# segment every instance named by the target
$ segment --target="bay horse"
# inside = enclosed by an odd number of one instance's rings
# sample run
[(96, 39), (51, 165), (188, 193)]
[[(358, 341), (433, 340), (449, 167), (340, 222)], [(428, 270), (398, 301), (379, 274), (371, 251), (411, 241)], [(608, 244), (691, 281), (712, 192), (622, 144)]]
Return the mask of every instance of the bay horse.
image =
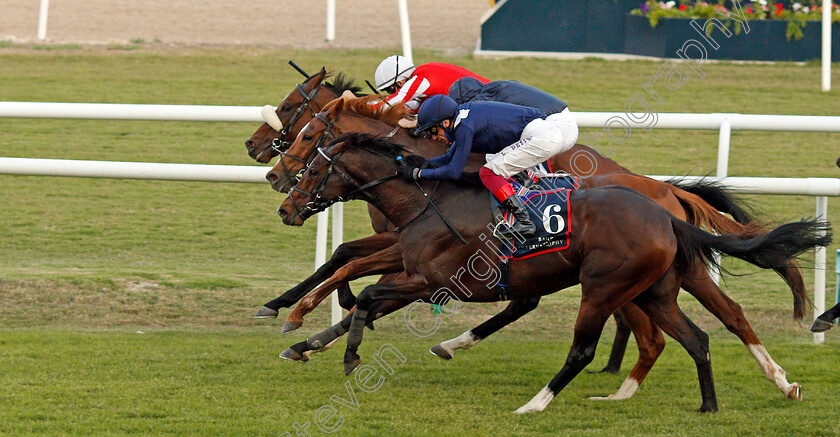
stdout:
[[(718, 411), (714, 386), (707, 335), (683, 313), (676, 302), (680, 286), (696, 264), (715, 264), (713, 251), (719, 251), (767, 269), (785, 266), (788, 260), (811, 248), (831, 244), (830, 232), (821, 237), (817, 232), (828, 229), (826, 224), (815, 221), (803, 221), (784, 224), (766, 233), (712, 235), (677, 218), (644, 196), (624, 187), (603, 187), (570, 192), (569, 249), (524, 259), (511, 269), (510, 290), (512, 299), (542, 296), (580, 283), (582, 296), (572, 345), (561, 371), (533, 398), (515, 413), (543, 411), (549, 403), (593, 358), (603, 326), (613, 312), (630, 302), (640, 308), (654, 323), (683, 346), (695, 362), (700, 384), (702, 412)], [(278, 211), (285, 224), (297, 225), (334, 202), (360, 198), (372, 204), (401, 229), (400, 238), (404, 270), (394, 281), (366, 287), (358, 296), (350, 328), (344, 360), (346, 375), (361, 364), (357, 351), (362, 339), (364, 326), (381, 313), (381, 304), (399, 301), (405, 304), (416, 301), (433, 302), (438, 295), (462, 302), (494, 302), (500, 298), (487, 278), (457, 274), (469, 258), (488, 249), (497, 254), (499, 241), (484, 234), (494, 220), (489, 208), (490, 193), (486, 189), (447, 182), (408, 182), (396, 177), (398, 156), (417, 152), (388, 140), (356, 135), (344, 137), (321, 150)], [(444, 215), (459, 230), (466, 244), (452, 238), (452, 230), (443, 224)], [(452, 286), (449, 278), (460, 276), (463, 288)], [(440, 217), (426, 207), (433, 197)], [(293, 203), (309, 206), (300, 211)]]
[[(433, 156), (442, 153), (441, 144), (414, 138), (370, 117), (390, 118), (392, 125), (401, 117), (397, 108), (378, 111), (362, 99), (346, 103), (339, 101), (332, 103), (307, 126), (289, 150), (289, 155), (308, 156), (312, 153), (304, 145), (313, 148), (313, 141), (322, 142), (328, 126), (337, 132), (365, 130), (380, 133), (390, 131), (395, 138), (414, 143), (419, 153)], [(713, 282), (701, 266), (683, 286), (723, 321), (727, 328), (741, 338), (767, 375), (787, 397), (800, 398), (799, 384), (790, 384), (783, 378), (784, 372), (770, 357), (746, 321), (739, 306), (728, 298)], [(641, 191), (685, 220), (688, 216), (694, 224), (706, 224), (723, 233), (743, 233), (747, 229), (719, 214), (696, 197), (670, 185), (632, 174), (613, 174), (580, 179), (583, 187), (622, 185)], [(302, 316), (313, 308), (335, 288), (336, 284), (370, 274), (397, 274), (403, 270), (400, 247), (392, 246), (371, 256), (351, 261), (300, 303), (291, 316)], [(631, 305), (621, 311), (633, 328), (640, 351), (639, 361), (620, 390), (611, 399), (630, 397), (649, 371), (664, 346), (664, 339), (643, 313)], [(441, 358), (451, 358), (454, 349), (467, 348), (535, 308), (539, 299), (534, 298), (527, 300), (514, 300), (504, 311), (487, 322), (457, 338), (440, 344), (431, 350)], [(345, 332), (347, 328), (335, 326), (324, 336), (319, 335), (293, 346), (283, 353), (282, 357), (295, 360), (305, 359), (308, 351), (319, 349)], [(343, 111), (345, 105), (356, 110)]]

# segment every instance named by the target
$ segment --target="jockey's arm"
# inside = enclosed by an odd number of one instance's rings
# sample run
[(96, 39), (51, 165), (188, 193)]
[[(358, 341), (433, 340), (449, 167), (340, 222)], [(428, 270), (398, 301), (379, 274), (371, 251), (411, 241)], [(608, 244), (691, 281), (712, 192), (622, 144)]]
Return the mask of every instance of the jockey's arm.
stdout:
[(449, 162), (445, 165), (441, 167), (433, 169), (425, 169), (420, 171), (420, 179), (443, 180), (457, 180), (460, 176), (464, 169), (472, 147), (472, 139), (473, 135), (471, 131), (467, 129), (458, 129), (456, 132), (456, 138), (446, 155), (437, 158), (442, 158), (451, 155)]

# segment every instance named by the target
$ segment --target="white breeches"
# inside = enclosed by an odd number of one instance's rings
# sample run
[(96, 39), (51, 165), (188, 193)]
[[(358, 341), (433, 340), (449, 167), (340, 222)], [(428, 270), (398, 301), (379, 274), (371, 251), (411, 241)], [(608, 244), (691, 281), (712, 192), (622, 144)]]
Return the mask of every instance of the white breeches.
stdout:
[(485, 166), (495, 173), (505, 178), (509, 178), (518, 173), (544, 162), (554, 155), (564, 152), (572, 147), (576, 142), (579, 132), (574, 116), (568, 108), (559, 113), (551, 115), (544, 119), (536, 119), (527, 124), (522, 133), (519, 141), (506, 147), (496, 154), (486, 154), (487, 163)]

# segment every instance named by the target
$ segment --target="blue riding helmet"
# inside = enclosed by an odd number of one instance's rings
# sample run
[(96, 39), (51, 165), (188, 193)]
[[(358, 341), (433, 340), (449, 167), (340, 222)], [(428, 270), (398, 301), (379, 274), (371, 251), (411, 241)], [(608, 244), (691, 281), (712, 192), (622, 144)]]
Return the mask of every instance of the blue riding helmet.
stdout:
[(435, 95), (425, 100), (419, 108), (417, 121), (418, 126), (414, 133), (418, 135), (423, 132), (445, 120), (454, 118), (458, 105), (455, 100), (445, 95)]

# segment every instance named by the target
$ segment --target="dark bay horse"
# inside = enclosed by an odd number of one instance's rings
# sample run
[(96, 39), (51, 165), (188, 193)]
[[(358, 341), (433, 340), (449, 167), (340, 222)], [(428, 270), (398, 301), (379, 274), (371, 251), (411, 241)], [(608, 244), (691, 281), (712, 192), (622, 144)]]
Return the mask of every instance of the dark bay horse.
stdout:
[[(380, 133), (390, 132), (394, 137), (413, 143), (418, 153), (433, 157), (442, 152), (440, 144), (407, 136), (391, 127), (401, 116), (388, 113), (398, 111), (394, 108), (377, 115), (383, 119), (391, 118), (391, 124), (378, 122), (370, 117), (375, 111), (361, 100), (347, 103), (336, 101), (316, 117), (306, 128), (288, 151), (289, 155), (310, 156), (315, 143), (322, 141), (327, 125), (336, 132), (365, 130)], [(721, 233), (743, 233), (747, 229), (721, 215), (692, 194), (683, 192), (670, 185), (632, 174), (612, 174), (580, 179), (584, 187), (623, 185), (640, 191), (684, 220), (689, 216), (692, 223), (709, 225)], [(784, 371), (774, 363), (750, 327), (737, 304), (731, 301), (711, 280), (701, 266), (682, 286), (694, 295), (745, 343), (770, 379), (774, 381), (786, 396), (798, 398), (800, 393), (798, 384), (790, 384), (783, 378)], [(305, 298), (290, 317), (299, 316), (301, 321), (304, 314), (314, 308), (338, 283), (374, 273), (386, 273), (395, 274), (403, 270), (400, 247), (390, 247), (372, 256), (351, 261), (314, 292)], [(621, 309), (636, 335), (641, 357), (625, 384), (611, 399), (619, 399), (631, 396), (650, 369), (664, 346), (664, 342), (658, 329), (635, 307), (630, 305)], [(454, 349), (467, 348), (536, 307), (539, 298), (524, 300), (514, 300), (505, 311), (487, 322), (457, 338), (436, 346), (432, 351), (443, 358), (450, 358)], [(290, 359), (303, 359), (306, 352), (329, 343), (346, 331), (346, 327), (333, 329), (329, 336), (299, 343), (280, 355)], [(345, 106), (356, 109), (344, 111)], [(298, 212), (304, 207), (297, 205)]]
[[(560, 372), (530, 401), (515, 411), (519, 413), (541, 411), (593, 358), (603, 325), (614, 311), (630, 302), (642, 310), (654, 323), (683, 346), (695, 362), (701, 387), (701, 412), (717, 410), (707, 335), (689, 320), (676, 303), (680, 286), (696, 264), (714, 264), (713, 250), (740, 258), (764, 269), (784, 266), (787, 260), (811, 248), (830, 244), (831, 237), (817, 234), (828, 226), (813, 220), (788, 223), (760, 235), (726, 234), (717, 237), (678, 219), (640, 194), (620, 186), (571, 191), (570, 196), (569, 230), (570, 248), (519, 261), (511, 270), (510, 287), (512, 299), (542, 296), (580, 283), (582, 296), (571, 349)], [(371, 203), (401, 229), (400, 238), (404, 270), (394, 281), (368, 286), (357, 297), (357, 307), (352, 319), (345, 358), (345, 371), (348, 375), (361, 363), (357, 351), (362, 339), (364, 325), (382, 313), (382, 305), (401, 300), (405, 305), (414, 301), (439, 302), (441, 293), (445, 298), (465, 302), (487, 302), (499, 299), (488, 277), (461, 276), (461, 287), (453, 286), (450, 279), (473, 256), (486, 250), (497, 253), (499, 241), (486, 235), (493, 218), (488, 206), (490, 193), (483, 188), (444, 182), (407, 182), (395, 177), (398, 156), (418, 152), (397, 145), (389, 140), (358, 136), (343, 137), (327, 149), (321, 149), (278, 212), (286, 224), (296, 225), (335, 202), (358, 198)], [(423, 192), (430, 192), (440, 211), (464, 237), (466, 244), (461, 245), (439, 216), (427, 208), (429, 198)], [(293, 203), (310, 206), (301, 211)]]

